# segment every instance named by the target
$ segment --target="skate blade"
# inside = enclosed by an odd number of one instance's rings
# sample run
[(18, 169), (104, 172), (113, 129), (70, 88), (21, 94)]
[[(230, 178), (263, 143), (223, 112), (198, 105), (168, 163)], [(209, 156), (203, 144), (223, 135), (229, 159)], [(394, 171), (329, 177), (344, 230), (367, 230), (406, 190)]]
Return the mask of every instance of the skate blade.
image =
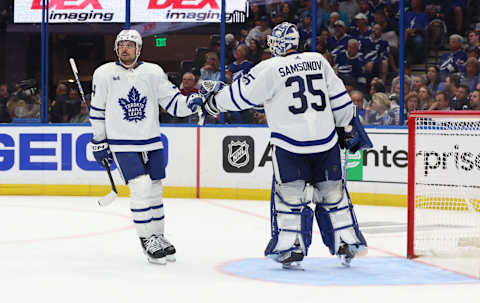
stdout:
[(341, 255), (343, 256), (339, 256), (341, 263), (341, 265), (344, 267), (348, 267), (346, 268), (350, 267), (350, 266), (352, 259), (353, 258), (348, 258), (347, 256)]
[(166, 258), (167, 261), (170, 262), (175, 262), (176, 260), (175, 254), (170, 254), (172, 255), (167, 255)]
[(161, 258), (149, 258), (151, 257), (147, 258), (149, 263), (153, 264), (164, 265), (167, 263), (165, 257)]
[(305, 270), (302, 265), (301, 262), (292, 262), (290, 263), (286, 263), (282, 264), (282, 268), (288, 270), (303, 271)]

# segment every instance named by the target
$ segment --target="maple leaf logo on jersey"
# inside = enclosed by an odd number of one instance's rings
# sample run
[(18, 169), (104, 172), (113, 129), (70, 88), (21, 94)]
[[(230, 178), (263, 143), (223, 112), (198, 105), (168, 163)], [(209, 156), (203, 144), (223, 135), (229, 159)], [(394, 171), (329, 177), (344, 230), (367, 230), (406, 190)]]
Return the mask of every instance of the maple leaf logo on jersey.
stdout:
[(139, 91), (134, 87), (132, 87), (128, 94), (128, 100), (123, 98), (119, 98), (119, 102), (124, 112), (124, 120), (137, 122), (145, 119), (145, 110), (147, 99), (146, 95), (141, 98)]

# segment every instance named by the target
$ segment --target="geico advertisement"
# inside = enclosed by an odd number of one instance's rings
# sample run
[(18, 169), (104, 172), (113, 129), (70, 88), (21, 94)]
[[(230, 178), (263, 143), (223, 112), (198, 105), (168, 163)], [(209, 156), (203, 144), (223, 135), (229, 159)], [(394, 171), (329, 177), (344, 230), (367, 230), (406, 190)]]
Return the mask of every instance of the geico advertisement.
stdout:
[(445, 184), (452, 185), (473, 186), (478, 187), (480, 178), (480, 141), (477, 136), (469, 135), (468, 131), (463, 131), (463, 135), (459, 135), (455, 136), (455, 141), (451, 140), (452, 137), (444, 134), (440, 134), (438, 130), (432, 131), (424, 130), (416, 136), (415, 161), (415, 178), (416, 182), (426, 184)]
[[(220, 8), (221, 0), (131, 0), (131, 22), (219, 22), (221, 12)], [(126, 4), (124, 0), (46, 0), (49, 4), (48, 9), (48, 21), (51, 23), (110, 23), (114, 22), (121, 23), (125, 22), (125, 6)], [(14, 23), (40, 23), (42, 19), (43, 0), (14, 0)], [(243, 23), (248, 15), (248, 0), (226, 0), (226, 22)]]
[[(47, 0), (49, 4), (48, 11), (48, 22), (53, 23), (110, 23), (114, 22), (121, 23), (125, 22), (125, 1), (113, 0)], [(43, 0), (14, 0), (14, 23), (42, 23)]]
[(270, 134), (268, 128), (217, 127), (213, 128), (202, 128), (200, 140), (200, 187), (244, 188), (267, 189), (271, 187), (273, 172), (271, 162), (271, 153), (268, 142)]
[[(0, 131), (0, 183), (5, 184), (82, 184), (97, 185), (108, 184), (108, 180), (104, 169), (94, 160), (89, 143), (92, 138), (91, 128), (86, 126), (19, 127), (9, 126), (1, 126)], [(196, 178), (196, 154), (191, 152), (196, 150), (196, 134), (194, 128), (164, 128), (162, 135), (162, 141), (165, 147), (165, 158), (167, 178), (165, 184), (172, 186), (194, 186)], [(112, 168), (114, 179), (119, 184), (123, 184), (114, 164)]]

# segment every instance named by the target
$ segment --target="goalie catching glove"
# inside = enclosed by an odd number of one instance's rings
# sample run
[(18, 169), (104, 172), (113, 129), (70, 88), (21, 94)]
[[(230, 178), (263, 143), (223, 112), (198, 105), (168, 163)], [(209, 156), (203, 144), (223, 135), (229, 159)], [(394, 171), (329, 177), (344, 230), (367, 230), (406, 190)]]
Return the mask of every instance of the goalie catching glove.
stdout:
[(337, 127), (337, 131), (339, 139), (339, 144), (342, 149), (346, 148), (349, 152), (354, 153), (359, 150), (367, 149), (373, 147), (373, 145), (366, 132), (358, 117), (356, 111), (353, 117), (349, 124), (345, 127)]
[(188, 100), (187, 105), (192, 112), (196, 112), (199, 107), (204, 111), (208, 113), (209, 115), (214, 116), (218, 115), (220, 112), (216, 106), (216, 103), (214, 97), (219, 91), (225, 87), (225, 83), (220, 81), (205, 80), (202, 83), (199, 90), (199, 95), (193, 96)]

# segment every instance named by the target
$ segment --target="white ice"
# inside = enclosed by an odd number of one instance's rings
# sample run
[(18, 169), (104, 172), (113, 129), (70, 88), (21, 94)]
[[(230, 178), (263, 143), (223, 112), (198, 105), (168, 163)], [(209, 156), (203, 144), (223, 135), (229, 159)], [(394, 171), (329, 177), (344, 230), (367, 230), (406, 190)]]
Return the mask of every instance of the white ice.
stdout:
[[(119, 198), (107, 208), (100, 208), (96, 203), (97, 197), (76, 197), (0, 196), (0, 302), (8, 303), (15, 302), (83, 302), (149, 302), (243, 302), (347, 302), (351, 303), (362, 302), (478, 302), (480, 298), (480, 283), (468, 284), (443, 284), (388, 286), (314, 286), (270, 282), (239, 277), (222, 271), (223, 265), (236, 260), (263, 257), (263, 251), (269, 239), (269, 203), (265, 201), (210, 200), (202, 199), (165, 199), (166, 237), (177, 247), (177, 262), (162, 266), (149, 264), (141, 250), (128, 209), (128, 198)], [(405, 256), (406, 244), (406, 209), (374, 206), (356, 206), (357, 215), (361, 225), (365, 224), (366, 237), (369, 244), (369, 257), (382, 256)], [(314, 226), (313, 242), (308, 257), (331, 257), (322, 243), (317, 227)], [(375, 233), (373, 229), (387, 226), (394, 222), (392, 233)]]

